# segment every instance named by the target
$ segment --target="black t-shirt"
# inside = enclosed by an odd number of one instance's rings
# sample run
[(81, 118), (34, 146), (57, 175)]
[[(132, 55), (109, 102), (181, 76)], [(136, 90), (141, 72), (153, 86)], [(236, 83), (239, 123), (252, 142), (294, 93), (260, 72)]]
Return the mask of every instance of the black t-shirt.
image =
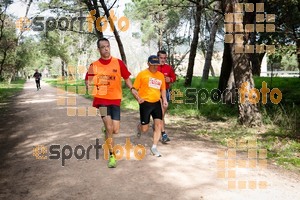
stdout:
[(35, 72), (33, 76), (33, 78), (34, 76), (36, 80), (39, 80), (41, 78), (42, 74), (38, 72)]

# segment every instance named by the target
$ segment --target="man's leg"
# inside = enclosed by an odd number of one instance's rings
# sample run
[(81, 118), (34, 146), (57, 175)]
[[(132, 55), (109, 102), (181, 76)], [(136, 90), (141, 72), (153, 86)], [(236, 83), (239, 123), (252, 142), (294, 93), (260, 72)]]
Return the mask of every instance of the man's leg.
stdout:
[(36, 84), (37, 90), (39, 90), (38, 81), (39, 80), (35, 80)]
[[(167, 111), (168, 107), (163, 107), (162, 103), (162, 99), (161, 101), (162, 115), (162, 119), (161, 134), (162, 140), (161, 140), (163, 144), (165, 144), (169, 141), (171, 140), (169, 138), (165, 131), (165, 115)], [(169, 102), (170, 98), (170, 91), (168, 90), (166, 90), (167, 101)]]
[(151, 107), (149, 102), (143, 102), (143, 103), (139, 105), (140, 117), (140, 121), (137, 126), (137, 137), (140, 138), (142, 133), (146, 133), (147, 132), (149, 128), (150, 116), (151, 111)]
[(139, 128), (141, 133), (147, 133), (147, 132), (149, 128), (149, 123), (147, 124), (142, 124), (144, 125), (139, 124)]
[(160, 138), (161, 134), (160, 130), (162, 129), (162, 120), (160, 119), (154, 119), (154, 125), (155, 127), (153, 137), (153, 144), (156, 145), (157, 145)]
[(153, 144), (151, 148), (150, 149), (150, 150), (153, 155), (157, 157), (161, 157), (162, 156), (158, 150), (157, 149), (158, 142), (161, 136), (161, 132), (160, 129), (161, 131), (162, 120), (160, 119), (153, 119), (153, 121), (155, 128), (153, 134)]
[(120, 109), (119, 111), (117, 107), (117, 111), (112, 107), (114, 106), (103, 106), (99, 107), (100, 112), (105, 128), (105, 142), (106, 148), (110, 149), (109, 150), (109, 154), (108, 167), (111, 168), (115, 168), (116, 166), (116, 161), (115, 156), (113, 150), (114, 145), (113, 134), (117, 134), (119, 132), (120, 122), (120, 113)]
[(113, 136), (113, 128), (114, 128), (113, 124), (113, 120), (112, 120), (110, 115), (106, 115), (108, 116), (102, 117), (102, 120), (104, 124), (105, 130), (105, 140), (109, 139), (107, 138), (112, 138)]
[[(149, 128), (149, 122), (146, 124), (143, 120), (143, 124), (141, 124), (141, 122), (138, 123), (137, 128), (137, 137), (140, 138), (141, 136), (141, 134), (146, 133), (148, 132)], [(150, 119), (150, 114), (149, 117)]]
[(150, 150), (151, 150), (151, 153), (155, 156), (160, 157), (162, 156), (158, 150), (157, 149), (157, 145), (161, 135), (162, 123), (162, 110), (160, 101), (154, 104), (153, 105), (153, 109), (151, 113), (153, 119), (154, 125), (153, 141), (153, 145)]

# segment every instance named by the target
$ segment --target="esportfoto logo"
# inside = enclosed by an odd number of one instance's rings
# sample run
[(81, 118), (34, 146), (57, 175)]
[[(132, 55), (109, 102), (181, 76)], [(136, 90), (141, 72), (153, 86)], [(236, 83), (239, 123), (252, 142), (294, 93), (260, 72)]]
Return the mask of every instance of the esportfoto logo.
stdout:
[(240, 88), (231, 90), (227, 89), (222, 92), (216, 88), (209, 91), (205, 88), (199, 88), (201, 89), (193, 88), (187, 88), (184, 92), (179, 89), (172, 89), (170, 94), (172, 103), (183, 104), (198, 104), (196, 105), (204, 104), (209, 102), (209, 99), (213, 103), (221, 103), (226, 104), (223, 97), (226, 95), (230, 95), (232, 104), (239, 103), (243, 104), (245, 103), (256, 104), (260, 102), (263, 104), (268, 104), (268, 98), (271, 103), (276, 104), (280, 103), (282, 99), (282, 92), (277, 88), (269, 89), (266, 82), (263, 80), (261, 89), (253, 88), (249, 89), (249, 85), (251, 85), (247, 82), (242, 83)]
[(95, 159), (98, 160), (100, 156), (100, 149), (103, 149), (103, 155), (105, 160), (108, 160), (109, 156), (109, 150), (112, 149), (114, 153), (117, 160), (120, 160), (124, 158), (128, 160), (132, 159), (131, 150), (133, 150), (134, 159), (141, 160), (145, 157), (146, 153), (146, 149), (143, 145), (139, 144), (135, 145), (135, 146), (131, 143), (129, 138), (126, 138), (126, 142), (124, 146), (117, 144), (112, 147), (111, 142), (112, 144), (112, 138), (108, 138), (103, 145), (99, 143), (99, 139), (96, 139), (95, 145), (91, 144), (86, 148), (82, 145), (77, 145), (73, 147), (69, 145), (52, 144), (48, 147), (43, 145), (38, 145), (33, 147), (32, 154), (37, 160), (45, 160), (49, 158), (51, 160), (57, 160), (61, 159), (62, 166), (65, 166), (65, 161), (70, 159), (74, 156), (78, 160), (86, 159), (89, 160), (91, 151), (94, 151), (95, 155)]
[(102, 16), (95, 18), (96, 10), (92, 10), (85, 18), (81, 11), (79, 17), (73, 17), (69, 18), (64, 16), (58, 18), (52, 17), (36, 16), (31, 20), (26, 17), (21, 17), (15, 22), (16, 28), (22, 31), (30, 31), (28, 30), (37, 31), (52, 31), (57, 29), (63, 31), (69, 31), (78, 30), (82, 33), (85, 29), (88, 32), (93, 32), (94, 28), (94, 22), (96, 22), (96, 29), (101, 32), (104, 32), (110, 25), (110, 31), (113, 32), (114, 30), (114, 26), (118, 28), (118, 31), (126, 32), (129, 29), (130, 23), (127, 17), (123, 16), (118, 19), (115, 15), (114, 10), (110, 10), (110, 16), (107, 21), (106, 16)]

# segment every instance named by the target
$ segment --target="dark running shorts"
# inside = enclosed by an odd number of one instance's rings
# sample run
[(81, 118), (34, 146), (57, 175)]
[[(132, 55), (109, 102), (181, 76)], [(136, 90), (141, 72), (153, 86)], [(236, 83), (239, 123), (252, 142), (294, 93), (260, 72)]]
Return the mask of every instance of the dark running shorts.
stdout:
[(160, 101), (154, 102), (155, 103), (146, 102), (146, 101), (141, 104), (140, 105), (140, 116), (141, 124), (144, 125), (149, 124), (150, 120), (150, 115), (151, 115), (153, 119), (162, 119), (162, 110)]
[(120, 121), (120, 106), (112, 105), (107, 106), (105, 105), (100, 105), (99, 108), (100, 114), (102, 118), (109, 115), (109, 117), (110, 115), (112, 120), (116, 120)]

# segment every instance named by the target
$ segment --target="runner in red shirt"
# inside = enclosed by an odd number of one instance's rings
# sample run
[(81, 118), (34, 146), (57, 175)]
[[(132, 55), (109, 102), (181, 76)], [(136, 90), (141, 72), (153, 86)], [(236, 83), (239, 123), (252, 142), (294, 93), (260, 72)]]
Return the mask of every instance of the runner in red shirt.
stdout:
[[(160, 61), (160, 65), (158, 67), (158, 71), (159, 71), (164, 74), (166, 85), (166, 92), (167, 100), (169, 103), (170, 99), (170, 85), (174, 82), (176, 81), (176, 74), (175, 74), (173, 69), (170, 65), (166, 64), (167, 56), (167, 55), (166, 51), (161, 50), (157, 52), (157, 56), (158, 56)], [(163, 144), (167, 143), (170, 140), (166, 132), (165, 131), (165, 122), (164, 117), (168, 107), (162, 107), (163, 109), (163, 121), (161, 133), (162, 138), (161, 140)]]
[[(97, 46), (101, 56), (98, 60), (92, 63), (89, 68), (88, 72), (86, 76), (86, 83), (88, 80), (87, 88), (92, 85), (92, 94), (94, 97), (93, 106), (99, 109), (102, 120), (104, 124), (104, 128), (103, 131), (105, 135), (106, 144), (109, 149), (110, 157), (109, 155), (108, 167), (111, 168), (117, 167), (116, 166), (115, 152), (113, 152), (114, 143), (113, 142), (113, 134), (118, 134), (120, 127), (120, 107), (122, 96), (122, 86), (121, 79), (124, 78), (126, 85), (130, 88), (132, 88), (132, 83), (129, 77), (131, 75), (123, 61), (120, 60), (111, 56), (110, 51), (110, 45), (109, 41), (105, 38), (100, 38), (97, 42)], [(136, 96), (137, 94), (136, 90), (131, 89), (132, 94)]]

